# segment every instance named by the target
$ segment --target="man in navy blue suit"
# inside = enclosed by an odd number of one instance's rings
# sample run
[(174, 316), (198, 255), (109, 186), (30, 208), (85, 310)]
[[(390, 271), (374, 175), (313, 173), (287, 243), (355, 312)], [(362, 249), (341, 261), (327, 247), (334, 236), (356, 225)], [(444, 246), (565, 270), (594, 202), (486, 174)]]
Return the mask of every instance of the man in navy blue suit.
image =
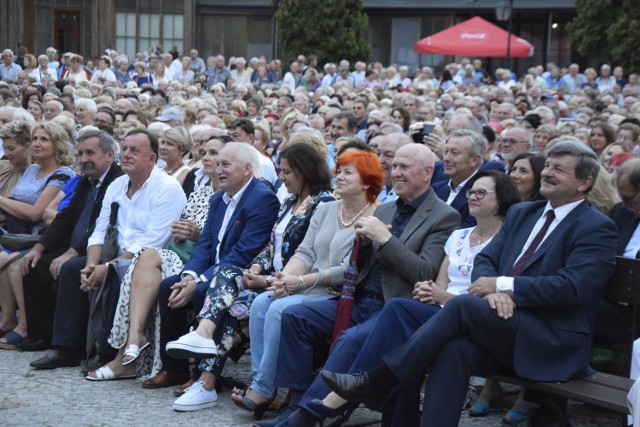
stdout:
[(417, 387), (429, 371), (422, 416), (422, 425), (457, 426), (470, 375), (488, 376), (499, 372), (513, 372), (526, 379), (537, 381), (564, 381), (584, 372), (588, 365), (591, 339), (596, 313), (607, 279), (613, 274), (618, 233), (614, 223), (585, 200), (599, 173), (599, 162), (594, 152), (582, 144), (572, 141), (560, 141), (551, 148), (542, 175), (541, 193), (548, 201), (522, 203), (511, 208), (500, 231), (486, 248), (476, 256), (469, 295), (462, 295), (453, 299), (405, 343), (384, 356), (384, 364), (368, 372), (357, 375), (336, 374), (324, 371), (322, 377), (338, 395), (350, 401), (384, 398), (396, 386)]
[(470, 180), (480, 168), (486, 149), (486, 143), (482, 135), (466, 129), (452, 131), (446, 142), (444, 158), (444, 171), (449, 180), (436, 183), (433, 188), (438, 197), (460, 213), (463, 228), (473, 227), (477, 221), (469, 214), (466, 192), (469, 188)]
[(212, 198), (206, 224), (189, 260), (180, 275), (170, 277), (160, 282), (159, 303), (161, 319), (161, 355), (163, 370), (142, 385), (148, 388), (157, 388), (181, 384), (187, 380), (188, 361), (172, 358), (166, 352), (165, 347), (168, 342), (175, 340), (187, 332), (187, 305), (191, 303), (196, 314), (201, 310), (207, 290), (220, 265), (244, 268), (253, 259), (267, 243), (279, 209), (279, 202), (272, 190), (253, 176), (254, 169), (259, 167), (257, 156), (251, 146), (241, 143), (227, 143), (218, 156), (216, 172), (219, 183), (219, 190)]

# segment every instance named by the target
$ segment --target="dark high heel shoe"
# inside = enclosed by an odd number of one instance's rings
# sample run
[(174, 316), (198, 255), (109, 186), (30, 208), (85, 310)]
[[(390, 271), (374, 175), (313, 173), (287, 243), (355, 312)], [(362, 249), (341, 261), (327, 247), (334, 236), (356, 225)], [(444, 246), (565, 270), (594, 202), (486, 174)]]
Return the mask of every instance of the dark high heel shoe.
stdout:
[(247, 351), (250, 340), (246, 333), (242, 329), (238, 329), (236, 332), (240, 337), (240, 342), (234, 345), (227, 353), (228, 358), (232, 360), (237, 364), (242, 355)]
[(254, 417), (256, 420), (260, 420), (274, 399), (273, 397), (260, 404), (256, 404), (252, 399), (246, 396), (246, 389), (243, 394), (238, 394), (232, 395), (232, 402), (237, 406), (245, 410), (254, 412)]

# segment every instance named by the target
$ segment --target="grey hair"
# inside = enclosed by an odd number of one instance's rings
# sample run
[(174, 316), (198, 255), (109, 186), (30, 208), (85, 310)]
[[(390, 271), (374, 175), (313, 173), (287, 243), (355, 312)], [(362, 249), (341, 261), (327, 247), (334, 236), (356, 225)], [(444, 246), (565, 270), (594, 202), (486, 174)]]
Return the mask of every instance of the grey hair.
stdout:
[(402, 133), (403, 131), (402, 127), (396, 123), (387, 121), (380, 124), (379, 129), (381, 131), (384, 129), (389, 128), (393, 130), (393, 133)]
[(448, 140), (454, 137), (462, 137), (467, 138), (468, 144), (468, 150), (470, 155), (474, 156), (478, 156), (481, 158), (483, 158), (485, 154), (487, 146), (484, 136), (480, 133), (467, 129), (458, 129), (453, 131), (452, 131), (448, 138)]
[(20, 145), (25, 146), (29, 144), (31, 140), (32, 124), (21, 120), (13, 120), (0, 128), (0, 138), (4, 139), (8, 139), (15, 138)]
[(26, 122), (33, 126), (36, 125), (36, 122), (32, 115), (26, 110), (20, 108), (9, 106), (0, 107), (0, 112), (6, 112), (8, 111), (12, 113), (12, 120), (18, 120)]
[(561, 139), (550, 148), (547, 154), (548, 158), (564, 155), (569, 155), (576, 158), (575, 173), (576, 178), (581, 179), (585, 179), (590, 176), (593, 178), (592, 185), (584, 193), (590, 192), (598, 177), (600, 170), (600, 165), (596, 153), (590, 148), (578, 141), (566, 139)]
[(630, 159), (623, 163), (617, 170), (616, 179), (616, 183), (618, 183), (622, 177), (626, 177), (629, 182), (636, 190), (640, 189), (640, 159)]
[(94, 138), (95, 136), (99, 140), (98, 144), (103, 153), (106, 153), (110, 151), (117, 152), (117, 144), (115, 140), (107, 133), (103, 131), (99, 130), (85, 130), (87, 131), (82, 131), (78, 134), (77, 141), (78, 144), (90, 138)]
[(241, 164), (245, 165), (247, 164), (251, 165), (252, 169), (253, 176), (258, 179), (262, 177), (259, 159), (260, 154), (258, 150), (251, 145), (246, 143), (234, 142), (226, 143), (224, 149), (231, 148), (236, 148), (236, 161)]
[(97, 106), (94, 100), (80, 97), (75, 99), (75, 103), (76, 107), (81, 106), (86, 108), (92, 118), (94, 117), (97, 112)]
[(473, 116), (469, 114), (463, 113), (453, 113), (449, 119), (450, 122), (454, 120), (460, 120), (458, 119), (466, 120), (467, 124), (466, 129), (473, 131), (477, 133), (482, 134), (482, 126), (480, 122)]

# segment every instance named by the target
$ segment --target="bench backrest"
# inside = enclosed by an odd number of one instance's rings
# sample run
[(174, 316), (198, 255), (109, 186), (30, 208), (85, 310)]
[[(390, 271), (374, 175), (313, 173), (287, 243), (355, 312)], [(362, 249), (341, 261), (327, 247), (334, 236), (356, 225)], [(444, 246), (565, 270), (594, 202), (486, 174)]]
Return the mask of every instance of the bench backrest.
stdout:
[(631, 363), (631, 355), (633, 347), (633, 342), (637, 334), (637, 319), (639, 312), (638, 307), (640, 307), (640, 259), (617, 257), (615, 270), (613, 275), (607, 283), (604, 296), (604, 299), (614, 302), (629, 304), (630, 321), (627, 341), (625, 344), (625, 358), (624, 369), (627, 376), (629, 374)]

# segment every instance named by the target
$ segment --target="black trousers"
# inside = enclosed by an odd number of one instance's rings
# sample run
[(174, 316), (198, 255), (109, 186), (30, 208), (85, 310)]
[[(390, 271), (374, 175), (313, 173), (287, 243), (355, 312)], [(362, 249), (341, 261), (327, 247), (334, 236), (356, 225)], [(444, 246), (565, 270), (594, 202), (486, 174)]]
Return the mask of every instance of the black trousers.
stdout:
[(86, 257), (77, 257), (69, 260), (62, 265), (59, 277), (54, 321), (52, 345), (84, 352), (89, 312), (89, 294), (80, 289), (81, 281), (80, 271), (86, 265)]
[(23, 277), (23, 289), (29, 334), (29, 338), (42, 340), (49, 344), (51, 343), (53, 332), (53, 324), (56, 302), (56, 294), (57, 282), (48, 271), (53, 260), (61, 255), (65, 251), (60, 250), (58, 251), (48, 252), (43, 254), (35, 267), (31, 268), (28, 274)]

